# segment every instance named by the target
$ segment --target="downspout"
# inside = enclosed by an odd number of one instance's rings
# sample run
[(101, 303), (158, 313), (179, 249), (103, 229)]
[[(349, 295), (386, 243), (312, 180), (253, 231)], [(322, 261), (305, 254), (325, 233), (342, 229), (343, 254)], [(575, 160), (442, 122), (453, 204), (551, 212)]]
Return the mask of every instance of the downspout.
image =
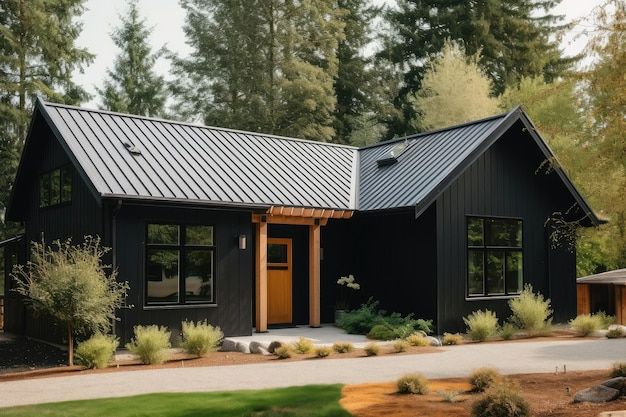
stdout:
[[(119, 212), (122, 206), (122, 201), (120, 198), (116, 203), (112, 211), (111, 218), (111, 240), (112, 262), (112, 271), (116, 271), (117, 267), (116, 252), (116, 238), (117, 234), (116, 219)], [(115, 338), (116, 334), (116, 322), (115, 311), (112, 320), (112, 334)]]

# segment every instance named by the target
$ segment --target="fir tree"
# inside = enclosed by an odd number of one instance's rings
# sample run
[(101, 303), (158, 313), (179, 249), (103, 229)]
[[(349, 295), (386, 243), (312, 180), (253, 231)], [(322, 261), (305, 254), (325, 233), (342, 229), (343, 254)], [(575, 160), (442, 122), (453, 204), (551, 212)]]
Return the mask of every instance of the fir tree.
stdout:
[(136, 0), (129, 0), (128, 11), (125, 16), (120, 16), (121, 24), (112, 34), (112, 38), (115, 44), (121, 51), (115, 60), (113, 68), (107, 71), (108, 78), (104, 83), (104, 87), (97, 90), (101, 96), (103, 107), (109, 110), (147, 116), (157, 116), (163, 114), (166, 97), (165, 83), (163, 78), (154, 72), (154, 66), (161, 54), (159, 52), (153, 53), (148, 42), (151, 31), (146, 25), (145, 20), (140, 17)]

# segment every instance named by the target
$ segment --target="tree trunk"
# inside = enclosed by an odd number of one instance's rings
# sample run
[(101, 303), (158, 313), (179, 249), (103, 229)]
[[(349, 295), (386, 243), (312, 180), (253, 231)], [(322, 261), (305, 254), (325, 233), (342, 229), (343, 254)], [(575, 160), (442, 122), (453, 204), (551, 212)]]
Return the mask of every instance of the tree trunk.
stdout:
[(67, 327), (67, 332), (68, 354), (68, 364), (69, 366), (73, 366), (74, 347), (73, 344), (73, 332), (71, 323), (68, 322)]

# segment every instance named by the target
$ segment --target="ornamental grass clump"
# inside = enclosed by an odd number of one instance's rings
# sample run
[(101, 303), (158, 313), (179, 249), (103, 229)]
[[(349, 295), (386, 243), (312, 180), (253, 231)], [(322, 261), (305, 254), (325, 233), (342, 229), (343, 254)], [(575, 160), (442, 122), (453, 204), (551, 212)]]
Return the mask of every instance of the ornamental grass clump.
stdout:
[(407, 341), (402, 339), (397, 339), (399, 340), (394, 341), (392, 345), (393, 352), (396, 353), (401, 353), (406, 351), (411, 345)]
[(518, 390), (509, 385), (502, 384), (498, 384), (487, 391), (483, 397), (482, 397), (473, 404), (471, 414), (472, 417), (529, 417), (531, 413), (529, 404), (520, 394)]
[(95, 368), (99, 369), (106, 368), (110, 363), (119, 344), (118, 340), (112, 336), (99, 333), (97, 333), (78, 345), (75, 356), (78, 363), (88, 368)]
[(314, 349), (314, 345), (312, 341), (303, 337), (300, 337), (297, 341), (292, 344), (292, 350), (296, 353), (301, 354), (305, 354), (309, 353)]
[(353, 344), (348, 342), (335, 342), (333, 345), (333, 350), (337, 353), (341, 354), (353, 352), (354, 348)]
[(457, 345), (462, 343), (463, 341), (463, 336), (459, 333), (444, 333), (442, 339), (442, 344), (445, 345)]
[(610, 376), (613, 378), (620, 377), (626, 377), (626, 362), (618, 362), (613, 365)]
[(518, 297), (510, 299), (508, 304), (513, 314), (510, 321), (520, 329), (529, 333), (530, 335), (543, 334), (551, 327), (551, 316), (553, 312), (550, 308), (551, 303), (550, 299), (544, 299), (543, 295), (539, 293), (534, 293), (531, 285), (528, 283)]
[(607, 331), (606, 336), (607, 338), (611, 339), (620, 338), (624, 337), (624, 331), (619, 327), (615, 327)]
[(601, 318), (594, 315), (586, 314), (581, 314), (575, 318), (570, 321), (570, 325), (573, 331), (579, 336), (585, 337), (590, 335), (595, 332), (601, 329), (603, 323), (602, 322)]
[(480, 368), (475, 370), (471, 373), (469, 377), (469, 381), (471, 388), (471, 392), (483, 392), (498, 382), (501, 381), (502, 377), (500, 373), (494, 368)]
[(418, 373), (403, 375), (397, 382), (397, 392), (401, 394), (412, 394), (423, 395), (428, 393), (428, 380), (422, 375)]
[(431, 345), (428, 339), (423, 333), (419, 332), (415, 332), (407, 337), (406, 340), (411, 346), (418, 347), (423, 347)]
[(476, 341), (484, 341), (488, 338), (496, 334), (498, 326), (498, 320), (495, 313), (488, 310), (483, 311), (479, 310), (474, 312), (467, 317), (463, 319), (467, 327), (467, 334), (470, 339)]
[(517, 329), (513, 324), (509, 323), (504, 323), (500, 329), (499, 332), (500, 337), (504, 340), (508, 340), (512, 339), (515, 335), (517, 331)]
[(373, 343), (368, 343), (364, 348), (364, 349), (366, 356), (377, 356), (380, 352), (380, 346), (376, 343), (371, 342)]
[(274, 355), (275, 355), (280, 359), (286, 359), (290, 358), (292, 353), (291, 348), (289, 345), (281, 345), (274, 350)]
[(171, 334), (165, 326), (161, 327), (156, 325), (142, 326), (134, 326), (134, 336), (130, 343), (126, 344), (126, 348), (140, 359), (143, 364), (159, 364), (163, 363), (169, 359), (170, 355), (169, 351)]
[(212, 326), (206, 320), (195, 323), (186, 321), (182, 323), (182, 347), (187, 353), (201, 357), (206, 355), (207, 353), (216, 351), (218, 348), (224, 336), (220, 328)]
[(328, 357), (332, 353), (332, 349), (329, 347), (325, 346), (316, 347), (314, 352), (317, 358), (324, 358)]

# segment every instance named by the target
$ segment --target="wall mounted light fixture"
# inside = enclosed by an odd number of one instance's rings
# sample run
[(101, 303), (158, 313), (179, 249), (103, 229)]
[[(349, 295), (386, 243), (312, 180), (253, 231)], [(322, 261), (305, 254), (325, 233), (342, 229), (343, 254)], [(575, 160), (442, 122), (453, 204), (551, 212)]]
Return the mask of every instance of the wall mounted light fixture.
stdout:
[(247, 247), (247, 236), (244, 234), (240, 234), (238, 238), (238, 245), (240, 250), (245, 250)]

